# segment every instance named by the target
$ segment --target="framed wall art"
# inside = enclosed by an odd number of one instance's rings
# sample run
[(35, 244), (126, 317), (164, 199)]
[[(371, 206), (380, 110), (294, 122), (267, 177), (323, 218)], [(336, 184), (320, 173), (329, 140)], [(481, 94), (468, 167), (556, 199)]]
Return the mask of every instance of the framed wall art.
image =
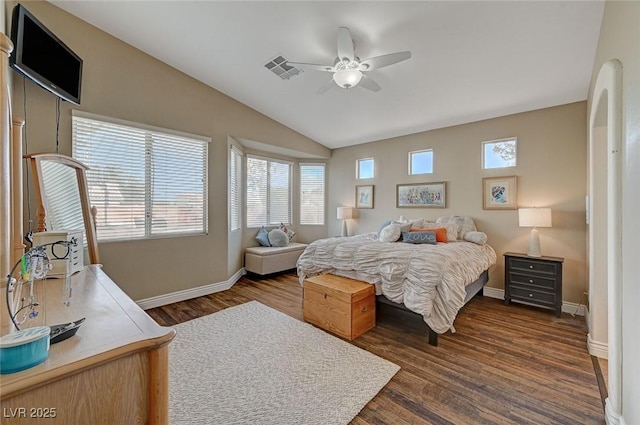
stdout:
[(356, 185), (356, 198), (355, 207), (361, 209), (370, 209), (374, 207), (374, 185)]
[(517, 209), (517, 176), (507, 176), (503, 177), (499, 177), (483, 178), (483, 209), (487, 210), (494, 209)]
[(445, 208), (446, 204), (446, 182), (436, 182), (432, 183), (397, 184), (396, 205), (397, 208)]

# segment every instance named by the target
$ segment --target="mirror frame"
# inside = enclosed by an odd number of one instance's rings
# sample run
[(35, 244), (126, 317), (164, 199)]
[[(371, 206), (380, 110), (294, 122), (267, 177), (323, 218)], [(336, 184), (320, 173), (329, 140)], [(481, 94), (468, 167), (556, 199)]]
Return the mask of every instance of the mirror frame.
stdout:
[(90, 264), (100, 264), (95, 227), (95, 209), (91, 207), (86, 176), (86, 172), (89, 168), (81, 162), (71, 157), (62, 154), (50, 153), (35, 153), (25, 155), (24, 158), (29, 159), (32, 167), (34, 185), (38, 203), (37, 231), (58, 230), (56, 229), (47, 229), (47, 213), (45, 205), (46, 194), (44, 192), (43, 178), (41, 165), (42, 161), (49, 161), (59, 163), (69, 167), (75, 170), (77, 180), (83, 218), (85, 235), (87, 241), (89, 258)]

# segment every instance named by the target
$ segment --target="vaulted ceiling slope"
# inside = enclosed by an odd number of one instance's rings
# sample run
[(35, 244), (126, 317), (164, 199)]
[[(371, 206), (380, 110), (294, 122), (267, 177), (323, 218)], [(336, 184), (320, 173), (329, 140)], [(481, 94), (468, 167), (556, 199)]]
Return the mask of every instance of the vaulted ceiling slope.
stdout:
[[(414, 1), (410, 2), (350, 1), (281, 2), (261, 1), (52, 1), (55, 5), (331, 149), (578, 101), (586, 99), (604, 6), (603, 1)], [(360, 59), (401, 51), (412, 51), (410, 59), (395, 65), (368, 72), (383, 88), (377, 93), (357, 87), (346, 90), (336, 87), (319, 96), (316, 92), (332, 75), (328, 73), (308, 70), (287, 80), (282, 79), (263, 66), (279, 54), (294, 62), (332, 64), (336, 56), (336, 36), (340, 26), (349, 27)]]

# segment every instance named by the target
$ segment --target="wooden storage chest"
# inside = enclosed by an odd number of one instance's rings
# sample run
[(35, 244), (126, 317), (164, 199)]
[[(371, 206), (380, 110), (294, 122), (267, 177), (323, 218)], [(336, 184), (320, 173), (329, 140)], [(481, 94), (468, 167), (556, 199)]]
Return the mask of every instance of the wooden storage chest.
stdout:
[(375, 326), (375, 286), (368, 283), (329, 274), (309, 278), (304, 281), (303, 310), (304, 320), (346, 339), (353, 340)]

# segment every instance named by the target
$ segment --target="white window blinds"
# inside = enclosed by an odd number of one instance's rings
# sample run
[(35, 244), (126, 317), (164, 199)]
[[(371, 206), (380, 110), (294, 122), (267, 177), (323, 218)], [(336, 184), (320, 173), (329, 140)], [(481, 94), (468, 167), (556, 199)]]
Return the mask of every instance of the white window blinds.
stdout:
[(229, 223), (231, 231), (236, 230), (241, 228), (241, 216), (242, 194), (242, 151), (232, 144), (230, 148), (229, 165), (229, 190), (228, 194), (229, 200)]
[(305, 225), (323, 225), (325, 216), (325, 164), (300, 164), (300, 224)]
[(282, 223), (289, 224), (291, 220), (291, 164), (287, 162), (248, 156), (247, 161), (246, 213), (247, 217), (247, 227), (259, 227), (265, 225), (276, 225)]
[(202, 234), (207, 232), (207, 166), (208, 138), (180, 133), (169, 130), (73, 111), (72, 126), (72, 142), (73, 156), (88, 166), (87, 181), (91, 204), (97, 208), (96, 224), (98, 240), (136, 239), (175, 235)]

